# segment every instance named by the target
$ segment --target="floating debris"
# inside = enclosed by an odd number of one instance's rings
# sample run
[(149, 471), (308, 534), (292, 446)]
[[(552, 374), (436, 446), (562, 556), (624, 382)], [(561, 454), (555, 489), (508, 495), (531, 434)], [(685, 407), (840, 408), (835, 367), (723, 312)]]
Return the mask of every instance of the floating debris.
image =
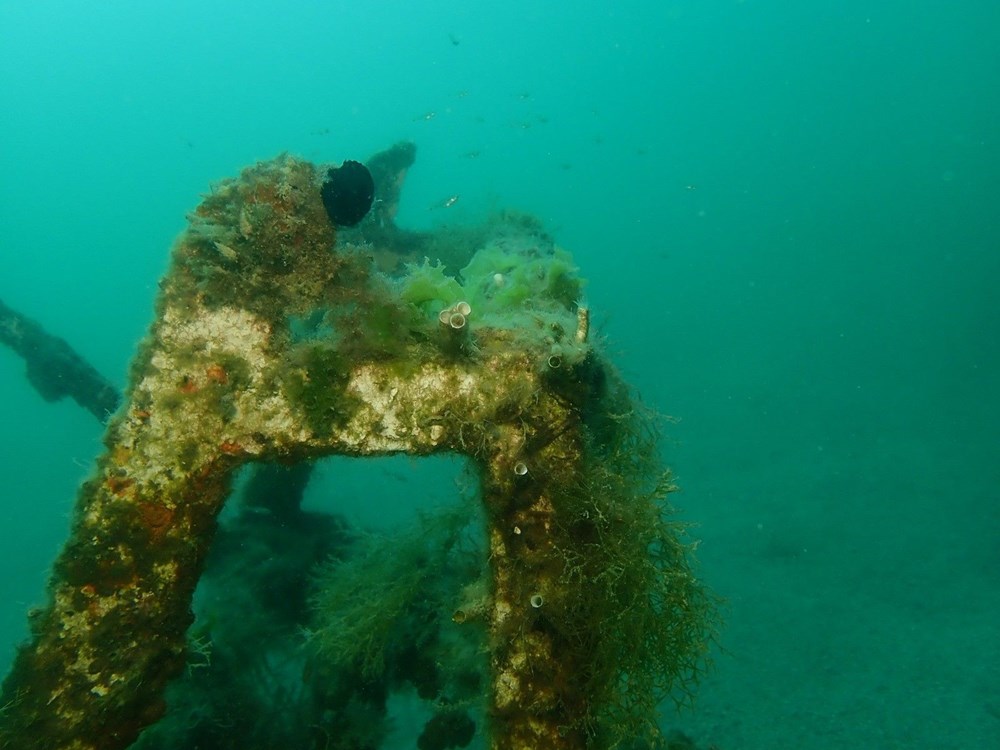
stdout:
[(431, 206), (429, 210), (440, 209), (444, 209), (449, 208), (456, 204), (460, 198), (459, 194), (455, 194), (445, 199), (439, 201)]

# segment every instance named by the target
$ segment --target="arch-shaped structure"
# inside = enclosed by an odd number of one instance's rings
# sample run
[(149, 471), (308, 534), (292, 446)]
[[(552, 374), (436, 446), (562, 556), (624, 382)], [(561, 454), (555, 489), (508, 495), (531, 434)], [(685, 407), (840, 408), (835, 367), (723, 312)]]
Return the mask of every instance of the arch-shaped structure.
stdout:
[(690, 570), (677, 525), (664, 518), (661, 501), (669, 483), (653, 473), (655, 445), (633, 429), (635, 408), (612, 369), (589, 343), (588, 311), (576, 303), (580, 284), (566, 254), (525, 241), (508, 223), (479, 250), (489, 261), (469, 264), (463, 288), (440, 267), (425, 263), (394, 279), (377, 272), (368, 246), (340, 241), (321, 203), (318, 169), (307, 162), (283, 155), (217, 186), (191, 215), (160, 288), (155, 321), (134, 360), (124, 404), (110, 422), (96, 471), (80, 490), (70, 539), (55, 563), (47, 606), (31, 613), (31, 642), (22, 648), (4, 685), (0, 746), (10, 748), (122, 749), (162, 714), (164, 685), (183, 668), (192, 594), (236, 468), (250, 461), (300, 461), (327, 455), (463, 453), (479, 466), (488, 537), (490, 583), (487, 599), (476, 612), (485, 626), (490, 659), (489, 730), (494, 748), (578, 748), (603, 744), (617, 732), (638, 732), (660, 695), (691, 676), (702, 658), (710, 601)]

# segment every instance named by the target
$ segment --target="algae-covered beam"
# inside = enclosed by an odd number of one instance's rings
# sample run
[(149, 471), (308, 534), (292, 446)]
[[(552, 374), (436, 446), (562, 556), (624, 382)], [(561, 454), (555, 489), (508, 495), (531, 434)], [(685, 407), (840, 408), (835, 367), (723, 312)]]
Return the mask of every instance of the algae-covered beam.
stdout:
[[(69, 540), (54, 565), (47, 604), (31, 615), (31, 641), (20, 650), (3, 687), (0, 747), (33, 750), (124, 748), (164, 712), (163, 687), (183, 667), (191, 598), (235, 470), (246, 462), (306, 460), (333, 454), (356, 456), (453, 452), (469, 456), (481, 469), (492, 582), (486, 620), (492, 672), (489, 705), (491, 745), (496, 748), (583, 748), (621, 716), (610, 709), (624, 676), (617, 664), (635, 662), (629, 688), (662, 666), (642, 650), (651, 638), (627, 652), (607, 629), (614, 623), (631, 637), (665, 614), (673, 626), (654, 625), (672, 645), (690, 639), (680, 658), (689, 660), (704, 598), (688, 573), (680, 547), (649, 502), (634, 499), (613, 482), (633, 451), (607, 426), (621, 424), (624, 401), (605, 402), (609, 374), (587, 342), (587, 313), (576, 304), (580, 286), (567, 254), (531, 239), (518, 245), (508, 228), (463, 270), (463, 286), (426, 261), (395, 280), (377, 272), (366, 245), (340, 242), (323, 201), (325, 171), (288, 156), (258, 165), (216, 187), (190, 216), (160, 287), (155, 321), (132, 363), (125, 404), (110, 422), (96, 470), (80, 490)], [(662, 571), (649, 552), (665, 546), (673, 568), (669, 588), (656, 588)]]

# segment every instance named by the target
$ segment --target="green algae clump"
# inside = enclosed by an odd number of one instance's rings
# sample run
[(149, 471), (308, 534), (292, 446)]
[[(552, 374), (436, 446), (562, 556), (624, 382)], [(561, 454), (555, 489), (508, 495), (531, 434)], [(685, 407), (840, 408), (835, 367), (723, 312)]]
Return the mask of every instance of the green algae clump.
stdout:
[[(422, 515), (413, 528), (391, 535), (369, 535), (358, 539), (351, 558), (331, 561), (320, 567), (315, 576), (312, 600), (314, 627), (310, 630), (308, 645), (318, 658), (338, 671), (357, 670), (367, 680), (410, 681), (422, 696), (432, 699), (444, 690), (452, 700), (471, 698), (458, 686), (470, 684), (469, 674), (479, 675), (471, 681), (479, 689), (485, 680), (475, 647), (459, 645), (451, 618), (460, 585), (471, 577), (481, 563), (480, 555), (466, 545), (464, 536), (470, 520), (468, 507), (454, 507)], [(457, 649), (474, 658), (454, 660)], [(423, 654), (412, 653), (416, 646)]]
[(439, 263), (432, 264), (426, 257), (422, 264), (409, 264), (406, 268), (406, 273), (400, 282), (400, 299), (418, 308), (433, 318), (441, 310), (464, 298), (465, 293), (463, 288), (455, 278), (446, 274), (445, 268)]
[(559, 518), (555, 544), (560, 581), (572, 595), (544, 605), (548, 625), (559, 630), (568, 645), (589, 668), (580, 677), (580, 692), (588, 696), (589, 705), (576, 719), (597, 747), (612, 747), (629, 739), (660, 740), (655, 720), (658, 705), (668, 698), (680, 705), (691, 702), (700, 677), (709, 664), (709, 650), (719, 623), (719, 601), (695, 575), (693, 553), (696, 544), (687, 536), (688, 526), (675, 518), (676, 512), (666, 498), (677, 488), (660, 457), (655, 418), (631, 398), (625, 385), (613, 378), (604, 405), (606, 418), (588, 428), (583, 473), (555, 491), (553, 501)]
[(350, 378), (350, 362), (338, 349), (323, 343), (309, 343), (300, 345), (293, 350), (289, 358), (289, 367), (284, 377), (285, 390), (292, 403), (298, 405), (305, 422), (315, 434), (325, 436), (346, 422), (355, 408), (356, 402), (345, 391)]

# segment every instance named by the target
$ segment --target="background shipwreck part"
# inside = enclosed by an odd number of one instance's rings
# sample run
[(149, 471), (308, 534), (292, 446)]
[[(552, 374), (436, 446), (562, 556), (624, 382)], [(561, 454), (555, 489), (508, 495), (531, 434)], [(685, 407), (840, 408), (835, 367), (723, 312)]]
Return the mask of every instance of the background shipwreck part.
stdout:
[(68, 396), (102, 422), (106, 422), (119, 405), (121, 397), (114, 386), (100, 374), (64, 340), (48, 333), (35, 321), (9, 307), (0, 300), (0, 341), (24, 359), (28, 382), (46, 401), (53, 402)]
[(367, 164), (375, 185), (375, 203), (367, 221), (384, 230), (394, 226), (400, 200), (402, 187), (408, 171), (416, 161), (416, 145), (408, 141), (402, 141), (383, 151), (379, 152), (368, 159)]

